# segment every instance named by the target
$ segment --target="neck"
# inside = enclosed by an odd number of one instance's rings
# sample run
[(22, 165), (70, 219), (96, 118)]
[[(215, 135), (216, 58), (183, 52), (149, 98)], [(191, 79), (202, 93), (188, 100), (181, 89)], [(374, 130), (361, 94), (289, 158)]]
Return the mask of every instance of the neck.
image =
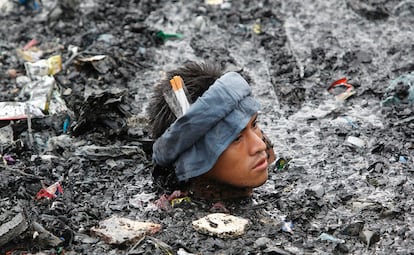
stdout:
[(215, 201), (233, 199), (251, 197), (253, 188), (244, 188), (236, 187), (231, 185), (220, 183), (216, 181), (206, 178), (200, 177), (196, 177), (191, 181), (190, 188), (190, 194), (195, 198)]

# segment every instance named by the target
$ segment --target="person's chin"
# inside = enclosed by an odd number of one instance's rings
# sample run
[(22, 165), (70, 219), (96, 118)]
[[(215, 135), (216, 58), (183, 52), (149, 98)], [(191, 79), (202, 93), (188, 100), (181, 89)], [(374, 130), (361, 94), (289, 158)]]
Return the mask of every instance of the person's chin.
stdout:
[(255, 184), (250, 187), (255, 188), (256, 188), (263, 185), (264, 184), (265, 184), (268, 179), (268, 173), (267, 169), (265, 173), (262, 174), (264, 175), (259, 178), (257, 178), (257, 180), (253, 183)]

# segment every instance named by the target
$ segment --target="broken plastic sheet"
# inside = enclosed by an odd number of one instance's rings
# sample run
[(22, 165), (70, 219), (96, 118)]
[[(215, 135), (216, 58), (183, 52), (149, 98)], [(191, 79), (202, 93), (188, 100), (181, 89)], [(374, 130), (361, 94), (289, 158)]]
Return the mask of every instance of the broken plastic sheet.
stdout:
[(31, 81), (25, 77), (20, 77), (20, 82), (24, 81), (25, 85), (21, 92), (21, 96), (28, 94), (30, 95), (29, 100), (22, 102), (0, 102), (0, 120), (11, 120), (24, 119), (28, 118), (28, 114), (32, 117), (44, 117), (46, 113), (53, 114), (69, 111), (66, 104), (55, 89), (56, 83), (55, 79), (51, 76), (43, 76), (39, 80)]
[(0, 120), (10, 120), (25, 119), (28, 117), (28, 113), (33, 117), (42, 117), (45, 115), (44, 114), (41, 110), (41, 109), (29, 103), (23, 102), (0, 102)]

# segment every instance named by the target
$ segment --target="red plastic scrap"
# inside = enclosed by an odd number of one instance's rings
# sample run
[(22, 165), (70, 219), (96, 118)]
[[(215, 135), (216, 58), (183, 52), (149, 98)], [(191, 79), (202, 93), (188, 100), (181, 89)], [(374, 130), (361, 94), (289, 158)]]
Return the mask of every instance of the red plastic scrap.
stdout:
[(344, 100), (356, 93), (355, 92), (354, 88), (351, 84), (347, 83), (347, 79), (346, 78), (342, 78), (334, 82), (328, 87), (328, 90), (331, 94), (335, 87), (342, 86), (346, 87), (347, 88), (345, 92), (342, 93), (337, 95), (336, 97), (342, 100)]
[(60, 183), (58, 182), (57, 182), (46, 188), (42, 188), (36, 195), (36, 200), (38, 200), (42, 198), (52, 199), (56, 197), (60, 194), (63, 194), (63, 189)]
[(27, 43), (23, 48), (23, 50), (27, 50), (36, 45), (40, 42), (35, 39), (33, 39)]
[(187, 196), (187, 192), (184, 192), (177, 190), (170, 194), (171, 195), (164, 194), (158, 199), (154, 202), (157, 208), (164, 210), (168, 210), (171, 206), (171, 201), (175, 199), (182, 198), (186, 196)]

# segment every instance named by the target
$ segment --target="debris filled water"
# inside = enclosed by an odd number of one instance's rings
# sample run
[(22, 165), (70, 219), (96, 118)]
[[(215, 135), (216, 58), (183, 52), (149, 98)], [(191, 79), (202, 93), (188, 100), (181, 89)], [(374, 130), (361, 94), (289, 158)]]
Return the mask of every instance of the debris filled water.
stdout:
[[(413, 154), (413, 114), (414, 5), (412, 1), (355, 0), (339, 1), (129, 1), (12, 1), (2, 0), (0, 4), (0, 104), (0, 143), (3, 162), (0, 168), (0, 254), (43, 253), (49, 254), (213, 254), (410, 254), (414, 245)], [(174, 196), (166, 198), (165, 211), (155, 202), (161, 195), (150, 177), (151, 163), (150, 158), (151, 142), (146, 125), (146, 108), (153, 86), (162, 76), (164, 71), (177, 67), (188, 60), (209, 60), (220, 64), (227, 70), (241, 71), (249, 77), (254, 93), (261, 103), (260, 125), (272, 140), (278, 157), (284, 165), (273, 169), (267, 183), (256, 190), (252, 200), (214, 206), (202, 201), (180, 201), (172, 208), (169, 200), (176, 201)], [(112, 216), (161, 225), (161, 229), (138, 235), (126, 242), (113, 244), (92, 231)], [(224, 212), (249, 220), (243, 235), (224, 238), (197, 232), (191, 223), (215, 211)], [(61, 55), (62, 69), (57, 73), (54, 58), (27, 71), (28, 61), (47, 60), (56, 55)], [(347, 87), (328, 88), (343, 77), (352, 88), (352, 94), (344, 95)], [(30, 109), (40, 94), (40, 106)], [(54, 77), (54, 81), (45, 84), (45, 77)]]

